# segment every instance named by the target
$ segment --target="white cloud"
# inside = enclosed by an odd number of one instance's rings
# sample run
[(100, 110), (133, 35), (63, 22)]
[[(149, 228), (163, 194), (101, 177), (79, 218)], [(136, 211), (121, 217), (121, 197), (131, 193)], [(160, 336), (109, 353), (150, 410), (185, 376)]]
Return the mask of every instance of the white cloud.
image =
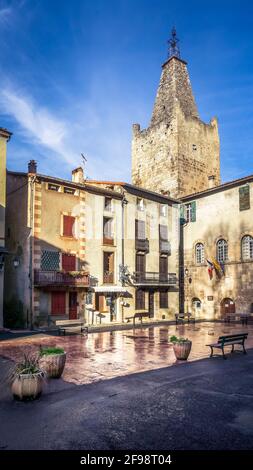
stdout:
[(73, 164), (73, 159), (75, 159), (73, 152), (68, 149), (67, 141), (68, 139), (68, 127), (67, 123), (59, 119), (46, 109), (38, 106), (33, 102), (31, 98), (16, 92), (9, 88), (5, 88), (0, 93), (0, 103), (2, 107), (2, 111), (16, 120), (20, 128), (21, 133), (23, 134), (27, 141), (31, 141), (35, 144), (43, 145), (60, 156), (63, 157), (66, 162)]

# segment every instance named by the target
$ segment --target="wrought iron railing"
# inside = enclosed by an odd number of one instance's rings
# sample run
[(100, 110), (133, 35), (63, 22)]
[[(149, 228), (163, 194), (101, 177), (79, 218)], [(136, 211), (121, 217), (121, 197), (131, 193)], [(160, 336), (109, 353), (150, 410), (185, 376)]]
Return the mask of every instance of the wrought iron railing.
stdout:
[(89, 274), (80, 272), (80, 273), (71, 274), (66, 272), (50, 271), (34, 270), (34, 284), (38, 286), (89, 286), (94, 285), (94, 278), (91, 278)]
[(133, 276), (133, 281), (137, 284), (149, 284), (160, 285), (162, 284), (170, 286), (177, 286), (178, 282), (178, 277), (177, 279), (176, 273), (169, 273), (149, 272), (135, 272)]

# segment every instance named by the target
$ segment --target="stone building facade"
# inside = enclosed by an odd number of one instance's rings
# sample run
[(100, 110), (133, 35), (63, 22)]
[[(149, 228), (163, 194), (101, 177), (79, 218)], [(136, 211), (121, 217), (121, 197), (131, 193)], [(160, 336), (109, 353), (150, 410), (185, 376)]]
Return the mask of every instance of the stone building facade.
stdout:
[(216, 118), (211, 119), (209, 124), (204, 123), (199, 117), (193, 94), (187, 69), (187, 63), (176, 56), (172, 56), (162, 65), (162, 73), (149, 128), (141, 130), (139, 124), (133, 124), (132, 157), (132, 180), (135, 185), (175, 197), (180, 197), (200, 191), (220, 184), (220, 167), (218, 126)]
[[(51, 325), (57, 320), (83, 318), (88, 324), (121, 322), (138, 311), (150, 313), (152, 319), (172, 319), (178, 308), (178, 275), (177, 268), (179, 233), (178, 217), (180, 204), (170, 198), (123, 183), (113, 183), (85, 182), (82, 168), (74, 169), (71, 181), (38, 174), (35, 161), (30, 161), (28, 173), (8, 172), (7, 177), (8, 193), (6, 219), (7, 247), (18, 258), (19, 264), (16, 269), (9, 260), (6, 265), (5, 281), (8, 288), (5, 292), (5, 309), (7, 318), (12, 318), (15, 325), (15, 316), (24, 324), (35, 326)], [(128, 274), (124, 281), (122, 276), (126, 269)], [(19, 202), (19, 209), (17, 214), (17, 197)]]
[[(189, 275), (184, 279), (185, 309), (191, 311), (199, 318), (211, 319), (216, 318), (223, 318), (226, 313), (253, 313), (253, 225), (252, 221), (253, 209), (253, 176), (250, 176), (224, 184), (212, 189), (183, 198), (185, 213), (185, 218), (182, 225), (184, 245), (184, 269)], [(222, 268), (220, 272), (215, 269), (211, 270), (208, 261), (214, 262), (218, 261)], [(193, 203), (195, 215), (192, 221), (190, 216)]]
[(0, 329), (3, 325), (3, 300), (4, 278), (4, 265), (6, 256), (5, 239), (5, 223), (6, 201), (6, 165), (7, 143), (11, 137), (11, 133), (6, 129), (0, 127)]

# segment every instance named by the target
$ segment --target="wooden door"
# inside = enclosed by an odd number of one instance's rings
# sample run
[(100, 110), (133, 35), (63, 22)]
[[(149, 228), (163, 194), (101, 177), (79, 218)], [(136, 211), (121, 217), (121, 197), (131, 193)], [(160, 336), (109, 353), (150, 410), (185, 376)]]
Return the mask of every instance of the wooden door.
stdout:
[(77, 305), (78, 307), (77, 298), (77, 292), (69, 292), (69, 319), (77, 319)]
[(221, 316), (226, 316), (226, 315), (235, 313), (235, 304), (233, 300), (229, 298), (226, 298), (222, 300), (221, 305)]
[(66, 313), (66, 293), (63, 291), (53, 291), (51, 294), (51, 314), (54, 315), (65, 315)]
[(149, 294), (149, 312), (150, 318), (153, 318), (154, 316), (154, 291), (150, 291)]

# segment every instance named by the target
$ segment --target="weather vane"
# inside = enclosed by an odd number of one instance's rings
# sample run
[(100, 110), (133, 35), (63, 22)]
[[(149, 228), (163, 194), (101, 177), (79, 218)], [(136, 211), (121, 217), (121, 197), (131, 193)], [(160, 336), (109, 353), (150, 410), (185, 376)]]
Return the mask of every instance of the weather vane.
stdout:
[(180, 58), (180, 53), (179, 44), (178, 46), (179, 39), (177, 38), (176, 31), (175, 27), (173, 27), (171, 33), (171, 37), (168, 41), (169, 47), (169, 52), (168, 54), (169, 58), (174, 57)]

